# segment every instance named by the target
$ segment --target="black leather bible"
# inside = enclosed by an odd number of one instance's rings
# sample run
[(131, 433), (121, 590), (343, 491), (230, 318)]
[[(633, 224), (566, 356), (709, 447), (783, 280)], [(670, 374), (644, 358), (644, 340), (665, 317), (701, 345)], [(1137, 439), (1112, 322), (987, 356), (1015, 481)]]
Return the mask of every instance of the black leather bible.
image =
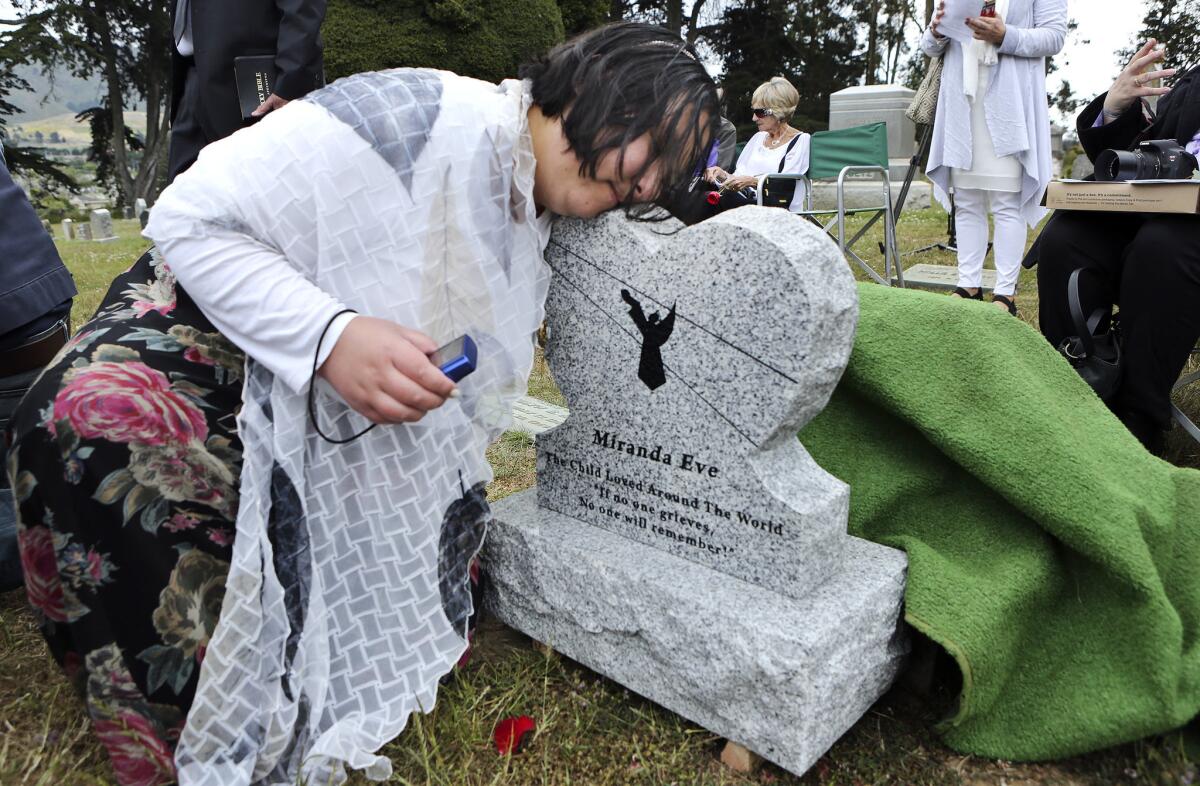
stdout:
[(276, 78), (275, 55), (238, 56), (234, 59), (235, 81), (243, 120), (253, 120), (251, 113), (272, 94)]

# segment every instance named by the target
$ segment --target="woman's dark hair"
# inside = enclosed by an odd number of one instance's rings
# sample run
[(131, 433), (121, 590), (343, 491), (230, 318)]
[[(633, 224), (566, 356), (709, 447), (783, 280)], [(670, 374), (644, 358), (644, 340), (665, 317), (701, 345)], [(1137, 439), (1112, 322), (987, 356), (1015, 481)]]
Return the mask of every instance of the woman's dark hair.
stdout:
[(661, 167), (660, 190), (656, 197), (660, 204), (689, 179), (698, 166), (703, 166), (718, 127), (719, 109), (715, 86), (692, 47), (666, 28), (641, 23), (618, 22), (589, 31), (557, 46), (541, 59), (522, 68), (519, 75), (532, 81), (532, 100), (548, 118), (562, 117), (564, 133), (573, 153), (581, 160), (580, 174), (594, 178), (601, 157), (612, 149), (622, 150), (619, 164), (624, 165), (624, 147), (649, 132), (651, 141), (650, 156), (635, 177), (640, 177), (657, 161)]

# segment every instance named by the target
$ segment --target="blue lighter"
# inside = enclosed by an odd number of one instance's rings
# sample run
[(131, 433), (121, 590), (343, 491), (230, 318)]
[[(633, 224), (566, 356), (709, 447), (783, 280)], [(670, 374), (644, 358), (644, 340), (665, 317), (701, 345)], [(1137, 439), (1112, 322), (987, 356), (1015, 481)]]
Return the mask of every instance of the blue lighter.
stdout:
[(432, 362), (439, 367), (442, 372), (453, 381), (458, 382), (476, 369), (477, 357), (477, 347), (469, 335), (464, 334), (436, 350), (430, 357)]

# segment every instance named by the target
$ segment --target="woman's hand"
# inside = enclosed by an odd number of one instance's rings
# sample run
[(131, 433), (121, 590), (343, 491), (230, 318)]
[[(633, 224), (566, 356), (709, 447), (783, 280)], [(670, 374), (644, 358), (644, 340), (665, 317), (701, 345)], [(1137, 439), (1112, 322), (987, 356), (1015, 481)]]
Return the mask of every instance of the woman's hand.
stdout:
[(945, 4), (944, 1), (939, 3), (936, 10), (930, 25), (930, 29), (934, 37), (939, 40), (944, 40), (946, 36), (942, 36), (938, 31), (938, 26), (943, 19), (945, 14)]
[(975, 39), (984, 41), (998, 46), (1003, 43), (1006, 33), (1006, 27), (1002, 17), (998, 15), (993, 17), (970, 17), (966, 19), (966, 25), (973, 31)]
[(430, 337), (385, 320), (358, 315), (349, 322), (329, 355), (318, 371), (354, 410), (375, 423), (416, 422), (427, 412), (440, 406), (456, 392), (455, 384), (427, 357), (438, 348)]
[(1145, 71), (1165, 56), (1165, 49), (1154, 49), (1158, 42), (1154, 39), (1150, 39), (1142, 46), (1110, 87), (1104, 102), (1105, 121), (1120, 115), (1142, 97), (1164, 95), (1171, 90), (1166, 87), (1152, 87), (1147, 85), (1153, 80), (1170, 76), (1176, 74), (1176, 69), (1172, 68), (1150, 71)]
[(729, 174), (719, 166), (708, 167), (705, 173), (704, 177), (707, 182), (720, 185), (729, 178)]
[(758, 178), (754, 176), (739, 175), (734, 175), (725, 180), (722, 186), (722, 191), (737, 191), (747, 187), (752, 187), (757, 186)]

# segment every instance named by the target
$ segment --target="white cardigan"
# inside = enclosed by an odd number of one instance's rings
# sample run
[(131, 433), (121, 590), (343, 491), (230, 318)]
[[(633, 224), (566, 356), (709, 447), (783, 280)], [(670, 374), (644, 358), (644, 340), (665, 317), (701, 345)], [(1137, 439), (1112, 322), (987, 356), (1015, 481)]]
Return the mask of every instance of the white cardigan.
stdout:
[[(997, 156), (1016, 155), (1022, 165), (1022, 216), (1033, 227), (1047, 212), (1039, 203), (1051, 176), (1050, 132), (1045, 80), (1045, 58), (1062, 50), (1067, 28), (1067, 0), (1011, 0), (1006, 26), (1007, 31), (983, 98), (987, 123)], [(921, 40), (922, 50), (929, 56), (944, 54), (945, 59), (929, 158), (926, 171), (939, 201), (949, 210), (947, 194), (951, 168), (970, 169), (972, 164), (971, 107), (962, 89), (963, 51), (960, 43), (936, 39), (928, 27)]]

